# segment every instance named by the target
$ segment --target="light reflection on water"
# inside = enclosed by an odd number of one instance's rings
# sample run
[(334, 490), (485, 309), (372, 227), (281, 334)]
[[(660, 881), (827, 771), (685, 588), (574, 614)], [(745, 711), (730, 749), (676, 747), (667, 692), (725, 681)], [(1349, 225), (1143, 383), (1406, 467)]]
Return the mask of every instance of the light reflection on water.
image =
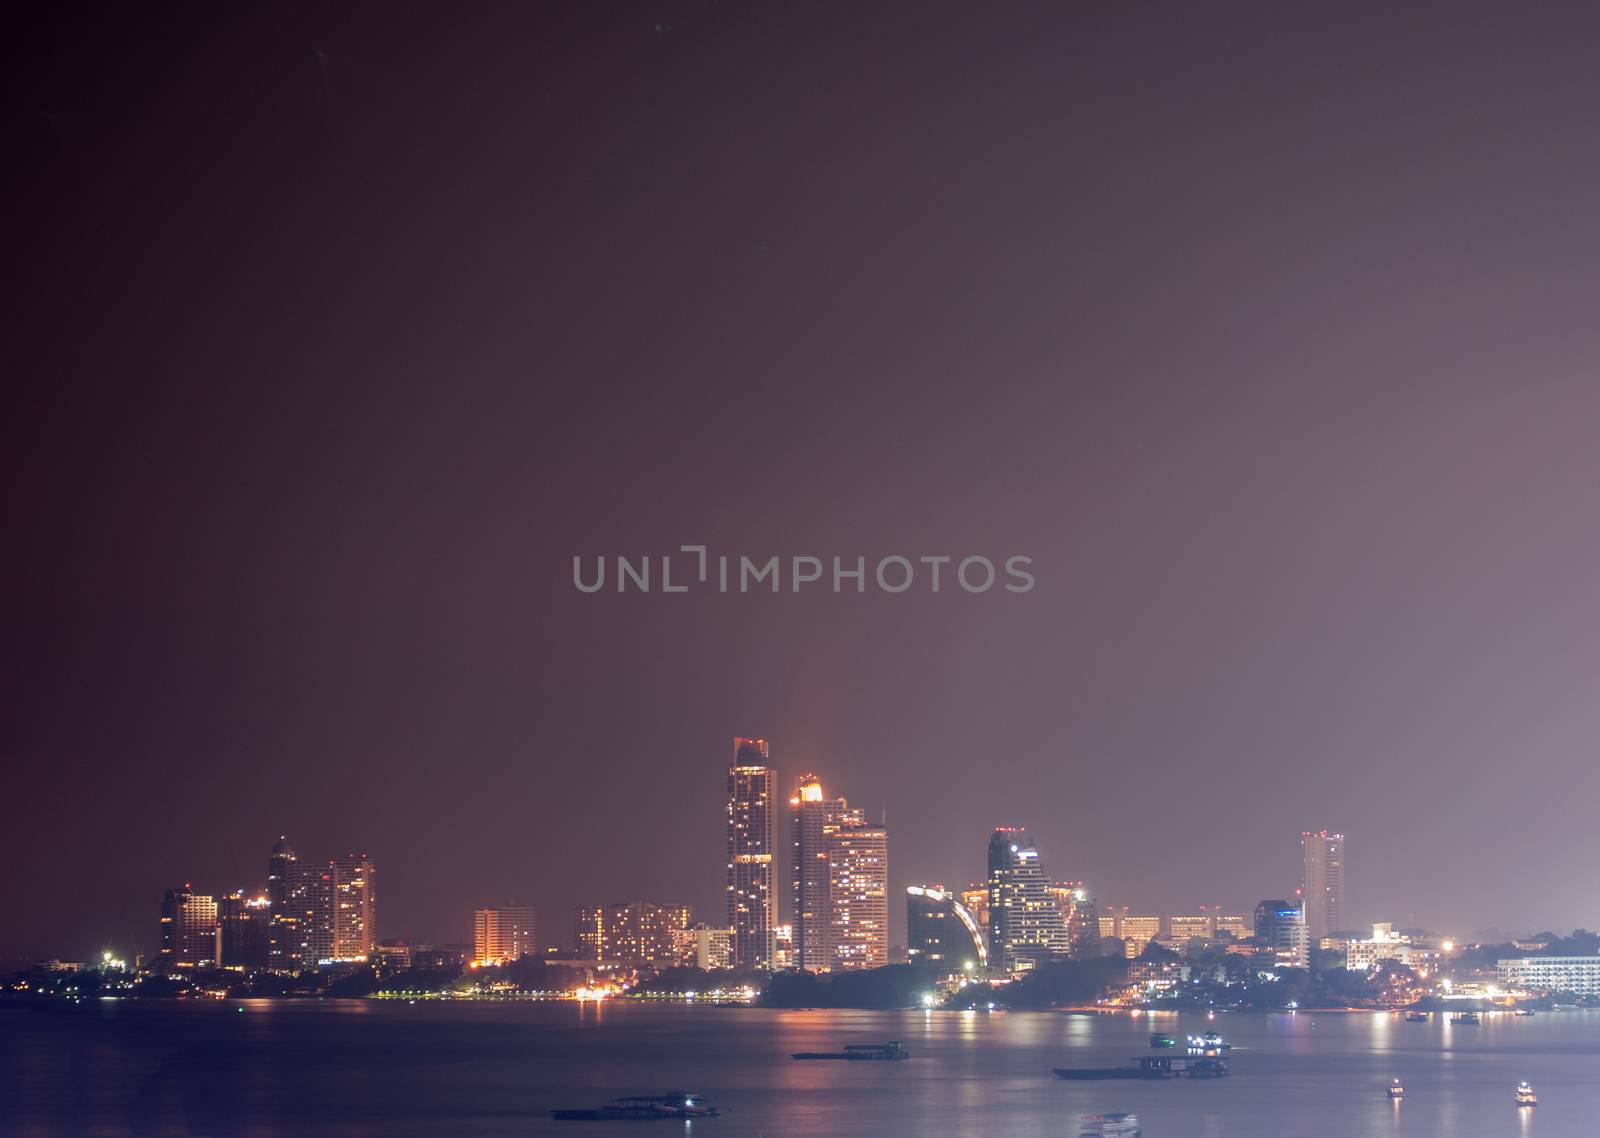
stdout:
[[(306, 1002), (189, 1005), (122, 1001), (97, 1008), (0, 1010), (0, 1136), (165, 1135), (216, 1138), (478, 1138), (554, 1134), (578, 1138), (640, 1133), (628, 1124), (558, 1125), (547, 1116), (552, 1107), (592, 1106), (617, 1095), (687, 1089), (716, 1095), (726, 1114), (690, 1127), (695, 1138), (924, 1136), (1076, 1138), (1079, 1115), (1110, 1110), (1136, 1110), (1150, 1138), (1355, 1135), (1535, 1138), (1587, 1137), (1600, 1107), (1600, 1012), (1486, 1017), (1476, 1029), (1452, 1025), (1444, 1015), (1419, 1025), (1385, 1014), (1296, 1013), (1266, 1016), (1087, 1016), (1058, 1013), (794, 1011), (671, 1005)], [(1209, 1082), (1064, 1082), (1051, 1077), (1052, 1066), (1116, 1066), (1148, 1053), (1152, 1030), (1181, 1036), (1210, 1028), (1232, 1040), (1233, 1078)], [(790, 1052), (901, 1040), (915, 1057), (903, 1063), (794, 1062)], [(1542, 1102), (1536, 1109), (1516, 1109), (1511, 1092), (1522, 1077), (1534, 1082)], [(1385, 1088), (1398, 1075), (1407, 1087), (1404, 1100), (1389, 1100)]]

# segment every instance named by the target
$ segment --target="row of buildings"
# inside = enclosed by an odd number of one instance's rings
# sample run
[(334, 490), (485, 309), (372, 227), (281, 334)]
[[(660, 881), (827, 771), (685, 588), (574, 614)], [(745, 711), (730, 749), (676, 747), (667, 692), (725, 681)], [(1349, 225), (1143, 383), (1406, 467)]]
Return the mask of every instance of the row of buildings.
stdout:
[(263, 968), (288, 972), (333, 963), (365, 961), (373, 956), (376, 943), (376, 901), (374, 864), (365, 854), (349, 854), (324, 860), (302, 860), (286, 839), (280, 837), (269, 858), (265, 888), (251, 893), (240, 891), (221, 897), (197, 893), (189, 884), (165, 890), (161, 909), (159, 966), (170, 969), (217, 967), (248, 971)]

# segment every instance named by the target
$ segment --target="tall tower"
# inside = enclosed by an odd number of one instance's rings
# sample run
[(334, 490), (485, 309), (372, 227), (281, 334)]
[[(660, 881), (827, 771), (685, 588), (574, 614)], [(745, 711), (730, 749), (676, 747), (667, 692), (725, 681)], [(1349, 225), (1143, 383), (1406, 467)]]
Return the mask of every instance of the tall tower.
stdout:
[(830, 819), (838, 804), (827, 801), (817, 775), (807, 773), (799, 779), (790, 801), (792, 849), (791, 885), (795, 966), (801, 970), (816, 971), (831, 967), (828, 841)]
[(1304, 870), (1303, 889), (1306, 935), (1311, 947), (1318, 947), (1321, 940), (1331, 932), (1345, 929), (1344, 896), (1344, 835), (1323, 830), (1316, 832), (1302, 832), (1301, 837)]
[(775, 897), (773, 851), (773, 812), (775, 805), (775, 770), (769, 765), (767, 741), (754, 738), (734, 738), (734, 757), (727, 776), (727, 918), (733, 933), (733, 960), (736, 967), (770, 969), (774, 955)]
[(1011, 972), (1028, 970), (1051, 957), (1065, 957), (1071, 948), (1061, 910), (1041, 867), (1039, 853), (1025, 829), (1001, 828), (994, 832), (988, 844), (990, 965)]
[(276, 971), (294, 971), (303, 963), (305, 883), (296, 852), (284, 836), (280, 836), (270, 855), (267, 885), (268, 911), (267, 966)]
[(169, 965), (182, 968), (209, 966), (217, 963), (217, 903), (214, 897), (195, 894), (189, 884), (165, 890), (161, 911), (160, 926), (162, 946), (161, 953)]

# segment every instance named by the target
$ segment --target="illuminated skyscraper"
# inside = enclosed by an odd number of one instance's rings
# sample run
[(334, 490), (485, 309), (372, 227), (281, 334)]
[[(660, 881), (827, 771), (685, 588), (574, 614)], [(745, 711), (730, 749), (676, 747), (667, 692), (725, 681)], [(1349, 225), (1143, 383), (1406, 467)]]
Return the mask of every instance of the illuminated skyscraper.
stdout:
[(481, 964), (497, 964), (513, 962), (525, 956), (537, 954), (536, 929), (536, 914), (533, 906), (507, 905), (482, 908), (474, 912), (474, 960)]
[(862, 822), (859, 811), (846, 811), (831, 834), (828, 857), (830, 922), (830, 945), (835, 969), (883, 967), (888, 964), (888, 901), (887, 828)]
[(832, 966), (832, 951), (830, 946), (828, 836), (837, 804), (826, 799), (820, 782), (814, 774), (802, 775), (790, 800), (791, 830), (791, 884), (795, 967), (815, 972)]
[(1345, 930), (1344, 891), (1344, 835), (1323, 830), (1315, 833), (1303, 832), (1301, 836), (1304, 869), (1303, 892), (1306, 933), (1311, 945), (1316, 945), (1331, 932)]
[(1039, 853), (1024, 829), (1004, 828), (996, 829), (988, 844), (990, 965), (1011, 972), (1028, 970), (1051, 957), (1067, 956), (1070, 944), (1061, 911), (1040, 863)]
[(215, 964), (217, 957), (217, 905), (214, 897), (195, 894), (189, 884), (166, 890), (163, 899), (160, 922), (162, 953), (168, 966), (187, 969)]
[(733, 933), (733, 954), (736, 967), (771, 969), (774, 956), (775, 896), (773, 835), (775, 800), (775, 770), (768, 764), (768, 746), (764, 739), (734, 738), (734, 757), (727, 776), (727, 918)]

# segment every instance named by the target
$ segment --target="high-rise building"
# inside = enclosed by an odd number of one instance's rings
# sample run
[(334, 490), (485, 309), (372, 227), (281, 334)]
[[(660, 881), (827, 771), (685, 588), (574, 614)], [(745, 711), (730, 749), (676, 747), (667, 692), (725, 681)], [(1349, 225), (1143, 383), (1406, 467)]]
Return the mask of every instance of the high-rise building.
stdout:
[(1263, 941), (1277, 967), (1306, 968), (1309, 963), (1309, 940), (1304, 911), (1299, 904), (1283, 899), (1262, 900), (1254, 910), (1254, 935)]
[(974, 915), (955, 895), (936, 885), (907, 887), (907, 950), (909, 963), (957, 971), (986, 968), (988, 960), (987, 936)]
[(1240, 941), (1247, 939), (1253, 934), (1250, 920), (1243, 915), (1235, 914), (1218, 914), (1214, 920), (1214, 936), (1227, 936)]
[(1301, 837), (1304, 871), (1302, 896), (1304, 900), (1305, 925), (1310, 944), (1316, 944), (1331, 932), (1345, 930), (1344, 889), (1344, 835), (1323, 830), (1316, 832), (1302, 832)]
[(692, 925), (691, 909), (685, 905), (634, 901), (582, 907), (575, 910), (575, 934), (580, 957), (634, 967), (667, 967), (675, 961), (675, 935)]
[(830, 876), (830, 945), (833, 956), (833, 967), (841, 969), (885, 967), (889, 962), (888, 925), (888, 864), (886, 827), (863, 822), (858, 811), (848, 811), (830, 837), (828, 864)]
[(337, 961), (365, 961), (372, 955), (375, 942), (375, 900), (374, 865), (367, 855), (352, 853), (330, 860), (328, 867), (325, 895), (328, 908), (327, 923), (330, 934), (331, 953), (328, 958)]
[(1198, 914), (1175, 914), (1168, 917), (1168, 933), (1175, 948), (1180, 948), (1192, 941), (1204, 941), (1212, 939), (1215, 934), (1215, 924), (1213, 916), (1208, 912)]
[(163, 898), (160, 922), (162, 954), (169, 967), (188, 968), (213, 965), (217, 962), (217, 905), (214, 897), (195, 894), (189, 884), (166, 890)]
[(296, 971), (307, 960), (306, 925), (309, 916), (308, 881), (295, 851), (284, 836), (280, 836), (269, 858), (267, 893), (269, 904), (267, 956), (267, 967), (279, 971)]
[(733, 953), (736, 966), (769, 970), (773, 965), (776, 916), (773, 838), (775, 798), (775, 769), (769, 765), (767, 742), (761, 738), (734, 738), (734, 757), (727, 776), (727, 925), (733, 929)]
[(271, 905), (267, 896), (248, 896), (239, 890), (231, 895), (220, 898), (217, 903), (218, 937), (218, 959), (222, 967), (247, 971), (267, 967)]
[(828, 862), (828, 841), (841, 802), (828, 801), (816, 774), (802, 775), (790, 800), (791, 856), (791, 889), (794, 966), (803, 970), (816, 971), (832, 967), (832, 950), (830, 940), (830, 876)]
[(482, 908), (474, 911), (474, 960), (480, 964), (501, 964), (516, 961), (525, 956), (537, 954), (536, 927), (536, 912), (532, 906), (509, 904)]
[(1067, 956), (1071, 947), (1060, 909), (1041, 866), (1039, 852), (1024, 829), (1002, 827), (994, 832), (988, 844), (990, 965), (1011, 972), (1028, 970), (1052, 957)]
[(731, 963), (732, 929), (712, 927), (702, 923), (673, 932), (674, 961), (681, 966), (707, 970), (727, 968)]

